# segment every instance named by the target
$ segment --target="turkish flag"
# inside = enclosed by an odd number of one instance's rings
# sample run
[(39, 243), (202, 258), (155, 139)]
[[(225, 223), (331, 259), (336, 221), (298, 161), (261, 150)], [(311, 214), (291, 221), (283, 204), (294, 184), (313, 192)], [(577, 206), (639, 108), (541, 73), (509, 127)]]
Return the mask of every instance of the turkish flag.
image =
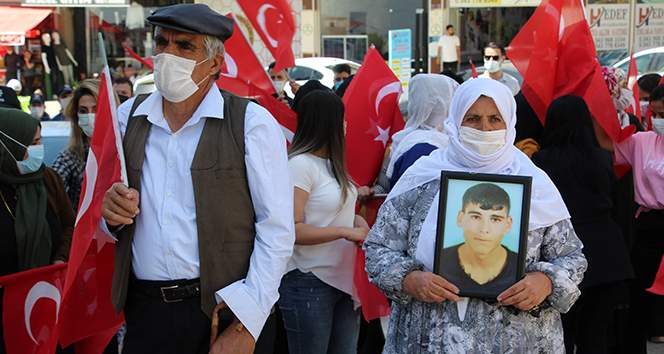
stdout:
[(398, 107), (399, 97), (402, 91), (401, 83), (384, 61), (380, 54), (375, 48), (371, 48), (366, 55), (362, 64), (346, 92), (343, 99), (345, 105), (347, 126), (346, 145), (347, 165), (349, 173), (356, 184), (363, 186), (372, 184), (375, 180), (379, 173), (387, 145), (392, 135), (404, 128), (404, 120)]
[(295, 66), (292, 44), (295, 33), (295, 22), (292, 10), (290, 6), (286, 0), (238, 0), (238, 3), (269, 50), (275, 59), (276, 65), (273, 70), (278, 71)]
[(264, 92), (262, 92), (257, 98), (258, 103), (271, 113), (280, 125), (288, 143), (292, 143), (293, 138), (297, 127), (297, 114), (287, 105), (271, 95)]
[[(116, 313), (111, 301), (111, 289), (115, 249), (114, 240), (99, 227), (102, 218), (101, 210), (104, 193), (116, 182), (126, 181), (126, 176), (122, 143), (116, 116), (116, 104), (112, 94), (111, 81), (107, 67), (101, 77), (96, 113), (95, 125), (87, 161), (77, 218), (73, 235), (63, 299), (63, 314), (60, 326), (60, 341), (64, 347), (76, 342), (85, 341), (81, 346), (77, 345), (77, 352), (81, 352), (81, 348), (87, 349), (89, 353), (101, 353), (111, 337), (107, 334), (116, 330), (124, 320), (122, 314)], [(105, 344), (98, 337), (108, 338)], [(89, 343), (97, 343), (96, 348)]]
[(470, 65), (472, 78), (477, 78), (478, 76), (478, 74), (475, 66), (472, 60), (470, 60)]
[(575, 95), (583, 97), (593, 116), (610, 138), (615, 141), (619, 140), (621, 129), (613, 103), (603, 78), (596, 56), (595, 45), (584, 12), (582, 2), (578, 0), (544, 0), (513, 40), (507, 51), (508, 57), (524, 78), (522, 92), (542, 122), (544, 122), (548, 106), (556, 98), (566, 95)]
[(121, 45), (126, 52), (126, 53), (130, 55), (130, 56), (138, 61), (143, 65), (151, 70), (154, 70), (154, 64), (152, 58), (144, 58), (139, 55), (135, 52), (128, 46), (125, 44)]
[(639, 87), (637, 82), (638, 78), (638, 69), (632, 52), (630, 55), (630, 59), (628, 73), (628, 89), (632, 90), (634, 101), (634, 106), (630, 106), (626, 111), (633, 114), (642, 122), (642, 116), (639, 97)]
[(664, 257), (662, 257), (661, 263), (654, 282), (652, 286), (646, 290), (652, 293), (659, 295), (664, 295)]
[[(224, 64), (221, 71), (221, 75), (217, 82), (219, 87), (239, 96), (252, 97), (261, 93), (261, 91), (271, 94), (277, 93), (269, 77), (254, 53), (251, 46), (238, 26), (236, 20), (233, 34), (224, 44), (225, 50), (224, 59)], [(232, 13), (226, 16), (233, 19)]]
[(59, 264), (50, 266), (38, 268), (10, 275), (0, 278), (0, 285), (4, 289), (3, 310), (3, 323), (5, 347), (8, 354), (51, 354), (55, 352), (58, 336), (58, 322), (61, 317), (62, 291), (64, 286), (67, 264)]

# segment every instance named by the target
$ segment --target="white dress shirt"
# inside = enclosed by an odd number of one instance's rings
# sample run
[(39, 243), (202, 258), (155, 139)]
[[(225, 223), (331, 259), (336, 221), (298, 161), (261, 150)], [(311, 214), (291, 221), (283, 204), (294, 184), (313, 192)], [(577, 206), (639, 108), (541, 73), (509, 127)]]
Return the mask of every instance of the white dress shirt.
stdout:
[[(156, 91), (138, 106), (134, 115), (146, 115), (152, 126), (146, 142), (141, 181), (140, 212), (135, 221), (136, 228), (132, 245), (132, 267), (137, 278), (144, 280), (173, 280), (198, 278), (200, 274), (198, 240), (194, 194), (190, 168), (206, 119), (223, 119), (224, 101), (219, 89), (212, 87), (192, 116), (179, 131), (173, 133), (163, 115), (161, 95)], [(217, 291), (215, 295), (218, 302), (224, 301), (254, 337), (258, 338), (264, 324), (279, 296), (278, 289), (294, 246), (293, 199), (288, 167), (285, 139), (279, 125), (265, 109), (253, 103), (248, 103), (245, 119), (245, 159), (248, 183), (256, 217), (256, 236), (247, 277)], [(128, 118), (134, 99), (130, 99), (118, 108), (118, 119), (121, 132), (124, 137)], [(219, 205), (221, 209), (233, 205)]]

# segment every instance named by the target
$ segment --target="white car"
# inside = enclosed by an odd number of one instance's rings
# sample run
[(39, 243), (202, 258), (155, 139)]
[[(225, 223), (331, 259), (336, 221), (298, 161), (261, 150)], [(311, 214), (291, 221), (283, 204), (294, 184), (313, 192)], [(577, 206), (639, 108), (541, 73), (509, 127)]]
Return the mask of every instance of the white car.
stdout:
[[(291, 79), (302, 85), (311, 80), (318, 80), (324, 85), (332, 89), (334, 85), (334, 74), (333, 69), (336, 64), (348, 64), (351, 68), (351, 74), (355, 74), (361, 65), (361, 64), (347, 60), (338, 58), (324, 57), (311, 57), (309, 58), (303, 58), (295, 59), (295, 67), (289, 69), (289, 75)], [(290, 85), (286, 84), (284, 90), (291, 98), (293, 96)]]
[[(634, 54), (639, 77), (648, 73), (657, 73), (664, 76), (664, 47), (657, 47), (641, 51)], [(628, 56), (613, 65), (613, 68), (621, 68), (627, 75), (629, 67), (630, 57)]]

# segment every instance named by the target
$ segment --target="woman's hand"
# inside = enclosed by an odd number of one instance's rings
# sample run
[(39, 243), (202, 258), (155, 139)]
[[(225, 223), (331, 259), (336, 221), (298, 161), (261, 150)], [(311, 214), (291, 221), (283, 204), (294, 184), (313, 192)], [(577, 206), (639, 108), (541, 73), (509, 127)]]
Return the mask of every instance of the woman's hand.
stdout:
[(343, 237), (347, 240), (352, 242), (359, 243), (363, 242), (365, 240), (368, 233), (370, 229), (367, 227), (360, 226), (362, 227), (344, 228)]
[(448, 300), (457, 302), (459, 299), (459, 290), (456, 286), (440, 276), (430, 272), (418, 271), (413, 271), (406, 276), (402, 284), (404, 291), (419, 301), (432, 303), (437, 302), (442, 302)]
[(498, 296), (497, 300), (503, 305), (508, 306), (513, 306), (523, 311), (528, 311), (540, 304), (552, 293), (552, 283), (548, 276), (541, 272), (534, 272), (532, 273), (527, 273), (524, 278)]
[(374, 194), (374, 191), (372, 187), (367, 186), (363, 186), (358, 188), (357, 189), (358, 194), (358, 198), (361, 202), (362, 201), (370, 197)]

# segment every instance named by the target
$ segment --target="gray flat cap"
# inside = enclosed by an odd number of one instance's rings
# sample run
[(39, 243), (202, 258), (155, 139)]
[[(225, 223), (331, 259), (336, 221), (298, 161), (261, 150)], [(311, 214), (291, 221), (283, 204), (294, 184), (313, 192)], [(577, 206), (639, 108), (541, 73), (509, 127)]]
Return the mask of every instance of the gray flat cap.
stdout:
[(160, 27), (182, 32), (205, 35), (216, 37), (224, 41), (232, 36), (234, 27), (234, 21), (218, 13), (205, 4), (195, 3), (197, 4), (177, 4), (157, 9), (146, 19), (150, 24)]

